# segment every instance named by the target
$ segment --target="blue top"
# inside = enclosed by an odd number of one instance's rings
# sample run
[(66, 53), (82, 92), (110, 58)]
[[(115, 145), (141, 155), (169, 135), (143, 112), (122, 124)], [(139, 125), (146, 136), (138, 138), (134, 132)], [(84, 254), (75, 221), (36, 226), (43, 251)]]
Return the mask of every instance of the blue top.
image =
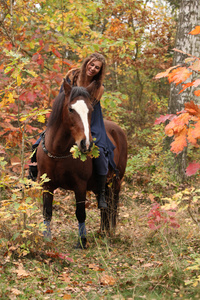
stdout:
[(100, 102), (99, 100), (98, 103), (92, 108), (94, 109), (92, 113), (91, 124), (91, 129), (92, 137), (96, 139), (95, 142), (95, 143), (98, 147), (103, 148), (108, 156), (109, 162), (113, 169), (116, 169), (116, 166), (114, 160), (114, 155), (113, 151), (115, 148), (115, 147), (107, 136), (103, 119), (103, 117)]

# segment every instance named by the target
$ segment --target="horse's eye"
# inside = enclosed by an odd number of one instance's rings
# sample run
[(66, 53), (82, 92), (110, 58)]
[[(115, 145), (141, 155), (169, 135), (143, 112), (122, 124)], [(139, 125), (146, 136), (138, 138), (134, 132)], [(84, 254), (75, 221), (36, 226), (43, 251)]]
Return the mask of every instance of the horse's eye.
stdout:
[(69, 108), (69, 112), (72, 113), (73, 113), (74, 110), (70, 107)]

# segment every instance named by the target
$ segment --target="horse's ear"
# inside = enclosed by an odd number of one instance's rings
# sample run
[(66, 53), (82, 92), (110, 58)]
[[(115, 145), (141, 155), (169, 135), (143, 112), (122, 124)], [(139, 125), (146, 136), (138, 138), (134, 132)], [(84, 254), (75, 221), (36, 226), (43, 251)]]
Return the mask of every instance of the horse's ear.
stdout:
[(88, 85), (86, 89), (90, 95), (94, 92), (92, 91), (98, 90), (101, 85), (102, 84), (98, 81), (95, 80), (93, 81), (92, 82), (89, 86)]
[(72, 88), (71, 87), (68, 83), (66, 79), (64, 77), (63, 81), (63, 85), (65, 93), (65, 95), (69, 95), (71, 91)]

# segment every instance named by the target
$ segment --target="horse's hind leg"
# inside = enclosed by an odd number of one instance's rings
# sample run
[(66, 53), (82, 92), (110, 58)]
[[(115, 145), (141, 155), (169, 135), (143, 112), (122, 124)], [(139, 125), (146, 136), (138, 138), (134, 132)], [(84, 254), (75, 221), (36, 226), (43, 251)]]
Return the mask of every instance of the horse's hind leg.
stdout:
[(48, 191), (50, 192), (45, 191), (44, 193), (43, 191), (43, 211), (44, 223), (46, 227), (46, 229), (43, 233), (44, 237), (50, 239), (51, 239), (51, 235), (50, 224), (52, 217), (52, 210), (53, 196), (53, 192)]
[(106, 196), (108, 205), (108, 209), (103, 211), (101, 211), (101, 231), (105, 231), (109, 233), (114, 232), (116, 227), (117, 214), (119, 198), (120, 185), (117, 179), (115, 178), (114, 180), (114, 177), (111, 183), (109, 183), (109, 184), (106, 191)]

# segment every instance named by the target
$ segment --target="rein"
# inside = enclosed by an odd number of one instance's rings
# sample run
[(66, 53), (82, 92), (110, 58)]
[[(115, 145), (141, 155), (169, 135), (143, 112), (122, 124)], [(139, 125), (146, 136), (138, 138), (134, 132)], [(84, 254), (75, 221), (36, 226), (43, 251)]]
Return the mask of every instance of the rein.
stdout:
[(69, 157), (73, 155), (71, 154), (70, 154), (66, 156), (55, 156), (53, 155), (46, 149), (45, 144), (45, 132), (47, 131), (44, 131), (41, 135), (41, 143), (43, 151), (47, 154), (48, 157), (55, 159), (64, 159)]

